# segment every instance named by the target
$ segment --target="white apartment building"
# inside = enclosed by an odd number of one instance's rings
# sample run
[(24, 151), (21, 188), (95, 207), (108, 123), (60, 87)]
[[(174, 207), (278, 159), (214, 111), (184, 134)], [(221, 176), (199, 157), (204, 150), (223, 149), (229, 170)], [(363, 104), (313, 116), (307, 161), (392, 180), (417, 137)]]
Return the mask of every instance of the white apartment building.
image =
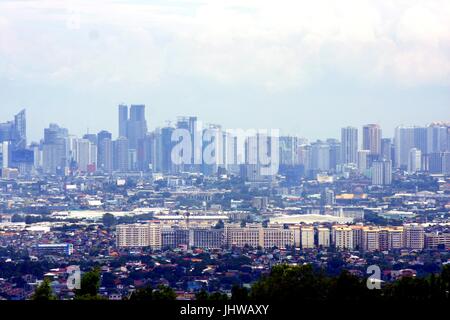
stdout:
[(145, 224), (132, 224), (116, 225), (116, 242), (118, 247), (150, 247), (154, 249), (161, 249), (161, 227), (159, 222), (152, 222)]
[(326, 248), (330, 246), (330, 241), (331, 233), (329, 228), (322, 227), (318, 227), (317, 229), (318, 241), (317, 245), (320, 247)]
[(304, 249), (313, 248), (315, 247), (314, 234), (314, 227), (304, 226), (302, 226), (301, 229), (301, 247)]
[(352, 227), (346, 226), (337, 225), (332, 227), (332, 236), (333, 242), (338, 249), (349, 249), (354, 250), (353, 231)]

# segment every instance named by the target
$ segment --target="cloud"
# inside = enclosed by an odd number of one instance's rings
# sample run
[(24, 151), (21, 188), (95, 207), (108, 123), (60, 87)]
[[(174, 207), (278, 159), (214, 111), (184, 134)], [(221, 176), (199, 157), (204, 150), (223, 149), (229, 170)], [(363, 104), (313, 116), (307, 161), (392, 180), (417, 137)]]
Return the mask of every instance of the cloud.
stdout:
[(355, 78), (359, 81), (390, 82), (410, 86), (450, 83), (450, 2), (437, 0), (417, 1), (371, 1), (365, 0), (317, 1), (285, 0), (278, 1), (258, 0), (159, 1), (151, 3), (104, 0), (100, 1), (8, 1), (0, 3), (0, 12), (4, 13), (0, 21), (0, 71), (10, 77), (33, 79), (46, 82), (65, 81), (71, 84), (101, 86), (112, 82), (154, 86), (173, 77), (199, 77), (226, 84), (250, 84), (273, 90), (299, 87), (318, 81), (336, 72)]

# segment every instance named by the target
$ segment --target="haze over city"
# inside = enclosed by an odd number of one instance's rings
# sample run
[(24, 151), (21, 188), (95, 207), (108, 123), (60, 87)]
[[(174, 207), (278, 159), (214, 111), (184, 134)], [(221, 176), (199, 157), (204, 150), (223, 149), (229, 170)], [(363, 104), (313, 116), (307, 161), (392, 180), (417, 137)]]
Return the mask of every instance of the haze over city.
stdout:
[(180, 115), (196, 115), (205, 122), (219, 123), (228, 128), (280, 128), (284, 133), (295, 134), (311, 139), (339, 137), (341, 126), (351, 125), (359, 127), (367, 123), (380, 123), (384, 136), (393, 136), (393, 129), (400, 124), (425, 125), (433, 121), (447, 120), (450, 101), (450, 45), (450, 3), (446, 1), (372, 1), (276, 1), (125, 1), (104, 0), (93, 3), (86, 1), (1, 1), (0, 9), (0, 119), (9, 119), (22, 108), (27, 108), (29, 140), (39, 141), (50, 122), (58, 123), (77, 135), (107, 129), (117, 134), (116, 107), (121, 102), (146, 105), (149, 128), (160, 126)]

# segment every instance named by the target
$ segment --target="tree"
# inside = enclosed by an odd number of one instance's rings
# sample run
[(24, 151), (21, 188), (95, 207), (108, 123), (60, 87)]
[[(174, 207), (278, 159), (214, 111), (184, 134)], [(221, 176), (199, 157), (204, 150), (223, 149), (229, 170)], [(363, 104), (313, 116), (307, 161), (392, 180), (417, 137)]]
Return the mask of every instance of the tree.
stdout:
[(325, 277), (320, 273), (314, 272), (312, 266), (308, 265), (299, 266), (277, 265), (272, 268), (270, 275), (261, 279), (254, 284), (251, 291), (251, 298), (257, 300), (284, 301), (288, 301), (295, 297), (306, 300), (315, 301), (321, 301), (325, 299), (326, 295)]
[(249, 292), (246, 288), (235, 285), (236, 286), (233, 286), (231, 291), (232, 295), (232, 301), (243, 302), (245, 302), (249, 300)]
[(176, 299), (176, 295), (175, 291), (171, 288), (167, 286), (160, 285), (153, 293), (153, 300), (162, 301), (171, 301)]
[(147, 286), (147, 287), (139, 289), (132, 293), (130, 300), (135, 301), (149, 301), (153, 300), (153, 289), (151, 286)]
[(53, 294), (52, 289), (50, 285), (50, 280), (47, 278), (45, 278), (41, 285), (38, 286), (35, 291), (31, 298), (32, 300), (41, 301), (56, 300), (56, 298)]
[(103, 225), (108, 228), (109, 228), (115, 225), (116, 223), (116, 218), (110, 213), (105, 213), (102, 218)]
[(76, 290), (76, 294), (75, 298), (79, 300), (93, 300), (100, 299), (98, 292), (100, 285), (100, 269), (96, 268), (84, 274), (81, 279), (81, 285), (80, 289)]

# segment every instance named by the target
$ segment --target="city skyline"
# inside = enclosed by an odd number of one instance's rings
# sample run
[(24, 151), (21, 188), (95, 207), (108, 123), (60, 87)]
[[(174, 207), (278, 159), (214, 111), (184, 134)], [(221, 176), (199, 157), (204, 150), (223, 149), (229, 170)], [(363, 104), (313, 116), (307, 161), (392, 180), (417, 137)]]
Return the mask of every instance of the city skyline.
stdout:
[[(368, 126), (376, 126), (381, 130), (379, 138), (394, 138), (396, 129), (402, 127), (425, 127), (434, 124), (445, 124), (450, 123), (450, 120), (443, 118), (427, 122), (423, 121), (417, 121), (413, 123), (405, 123), (400, 120), (392, 127), (384, 127), (378, 123), (369, 120), (359, 125), (352, 123), (344, 123), (342, 126), (336, 127), (336, 132), (330, 135), (306, 136), (298, 132), (287, 132), (280, 128), (256, 126), (257, 127), (245, 126), (240, 127), (226, 126), (218, 120), (207, 121), (195, 113), (179, 114), (170, 119), (166, 119), (153, 125), (148, 125), (152, 117), (148, 107), (145, 103), (126, 103), (122, 102), (110, 108), (115, 111), (110, 113), (115, 120), (106, 127), (95, 126), (96, 130), (91, 127), (86, 127), (84, 131), (81, 129), (73, 129), (73, 125), (65, 125), (61, 122), (55, 121), (50, 118), (41, 129), (36, 130), (36, 125), (33, 125), (34, 119), (29, 116), (28, 108), (18, 108), (10, 113), (8, 113), (8, 117), (0, 118), (0, 123), (8, 121), (16, 116), (21, 112), (26, 111), (27, 115), (27, 136), (26, 134), (27, 143), (39, 143), (44, 137), (44, 129), (55, 123), (62, 128), (68, 129), (70, 135), (81, 137), (88, 134), (97, 134), (105, 130), (113, 135), (112, 137), (117, 138), (121, 137), (120, 130), (120, 125), (117, 118), (117, 107), (126, 106), (131, 110), (131, 106), (144, 106), (145, 111), (144, 115), (145, 121), (145, 132), (150, 133), (156, 129), (160, 129), (166, 127), (176, 127), (177, 120), (184, 117), (193, 117), (197, 118), (200, 124), (205, 125), (212, 124), (221, 126), (224, 129), (246, 129), (265, 130), (275, 129), (280, 130), (280, 136), (290, 136), (305, 139), (309, 142), (322, 141), (329, 139), (336, 139), (342, 142), (342, 129), (353, 128), (357, 128), (357, 146), (358, 150), (369, 150), (364, 148), (364, 128)], [(31, 131), (30, 127), (35, 128)], [(36, 131), (34, 136), (33, 131)]]
[(148, 126), (153, 128), (181, 114), (195, 115), (207, 122), (218, 122), (228, 128), (279, 128), (286, 134), (298, 134), (309, 139), (315, 138), (338, 137), (340, 128), (349, 124), (358, 127), (368, 123), (377, 123), (385, 130), (386, 136), (393, 136), (395, 125), (420, 125), (439, 120), (448, 120), (448, 108), (450, 104), (448, 47), (450, 3), (443, 1), (416, 1), (408, 3), (345, 1), (338, 4), (330, 1), (285, 1), (275, 4), (268, 1), (189, 1), (153, 2), (104, 0), (93, 3), (85, 1), (1, 1), (0, 6), (0, 93), (2, 97), (0, 119), (8, 119), (20, 108), (27, 108), (30, 121), (29, 136), (32, 141), (40, 138), (42, 129), (49, 123), (41, 114), (52, 115), (52, 120), (80, 136), (88, 130), (95, 133), (108, 126), (116, 136), (115, 115), (110, 108), (122, 102), (143, 103), (147, 105)]

